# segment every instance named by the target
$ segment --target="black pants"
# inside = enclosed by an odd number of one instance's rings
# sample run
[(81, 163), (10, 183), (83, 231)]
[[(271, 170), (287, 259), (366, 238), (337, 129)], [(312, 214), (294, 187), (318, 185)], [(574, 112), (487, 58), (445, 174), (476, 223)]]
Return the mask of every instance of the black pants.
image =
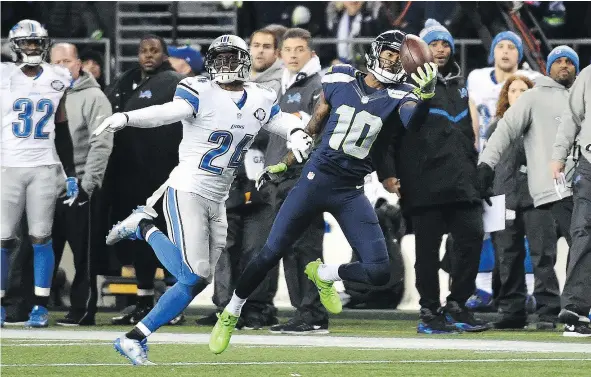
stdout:
[(573, 242), (570, 246), (565, 285), (562, 294), (561, 301), (562, 307), (572, 310), (583, 316), (587, 316), (591, 308), (591, 163), (581, 155), (574, 177), (574, 190), (572, 222), (570, 234)]
[(537, 304), (537, 315), (554, 317), (558, 315), (560, 308), (560, 294), (558, 281), (554, 269), (556, 261), (557, 241), (554, 219), (549, 209), (529, 208), (515, 210), (516, 220), (506, 220), (506, 228), (501, 231), (490, 233), (495, 251), (495, 267), (493, 271), (493, 288), (497, 308), (503, 316), (525, 318), (527, 290), (525, 280), (525, 271), (524, 262), (526, 254), (524, 242), (524, 236), (528, 238), (535, 282), (534, 289), (534, 294)]
[(568, 197), (561, 200), (545, 205), (538, 207), (539, 208), (549, 208), (553, 216), (560, 235), (565, 237), (567, 243), (570, 247), (572, 243), (571, 232), (571, 220), (573, 212), (573, 197)]
[(6, 296), (2, 301), (6, 309), (8, 316), (12, 316), (18, 318), (26, 318), (31, 310), (34, 299), (34, 255), (32, 245), (28, 236), (28, 229), (26, 216), (23, 216), (18, 233), (19, 243), (17, 247), (11, 250), (9, 255), (10, 267), (6, 284)]
[[(274, 210), (271, 202), (245, 205), (227, 211), (228, 231), (226, 246), (216, 266), (215, 273), (213, 302), (219, 308), (225, 307), (231, 299), (237, 280), (248, 263), (262, 248), (270, 231), (274, 218)], [(247, 316), (252, 313), (275, 316), (276, 310), (273, 304), (273, 300), (277, 290), (278, 266), (269, 271), (264, 280), (250, 296), (242, 310), (243, 316)], [(266, 184), (261, 190), (267, 192), (273, 187)]]
[(425, 208), (415, 211), (411, 214), (415, 240), (416, 264), (415, 262), (416, 286), (421, 298), (419, 304), (423, 307), (435, 310), (440, 306), (440, 291), (438, 274), (440, 267), (439, 251), (443, 234), (450, 233), (454, 241), (449, 255), (451, 283), (450, 294), (446, 300), (455, 301), (461, 305), (472, 295), (475, 289), (475, 281), (478, 270), (483, 237), (482, 204), (468, 204), (458, 203)]
[(52, 234), (55, 257), (55, 270), (56, 272), (61, 261), (66, 241), (70, 246), (74, 259), (75, 275), (72, 283), (70, 295), (70, 312), (77, 318), (85, 319), (85, 317), (93, 318), (97, 310), (97, 301), (98, 297), (97, 286), (97, 276), (95, 260), (96, 251), (91, 246), (97, 242), (91, 242), (92, 236), (98, 236), (93, 230), (93, 225), (96, 219), (98, 194), (91, 196), (87, 202), (80, 205), (75, 202), (71, 207), (63, 203), (63, 198), (58, 199), (55, 212)]

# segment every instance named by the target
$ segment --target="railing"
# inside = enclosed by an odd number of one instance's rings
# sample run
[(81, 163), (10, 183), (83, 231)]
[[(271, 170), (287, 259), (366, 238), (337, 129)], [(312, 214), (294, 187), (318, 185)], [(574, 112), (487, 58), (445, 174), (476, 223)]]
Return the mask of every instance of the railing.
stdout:
[[(99, 40), (88, 38), (58, 38), (50, 40), (54, 43), (71, 43), (77, 45), (103, 45), (103, 53), (104, 63), (102, 67), (106, 85), (109, 85), (111, 80), (111, 43), (110, 39), (106, 38), (100, 39)], [(7, 42), (7, 39), (0, 39), (1, 43)], [(83, 49), (78, 48), (79, 52)]]

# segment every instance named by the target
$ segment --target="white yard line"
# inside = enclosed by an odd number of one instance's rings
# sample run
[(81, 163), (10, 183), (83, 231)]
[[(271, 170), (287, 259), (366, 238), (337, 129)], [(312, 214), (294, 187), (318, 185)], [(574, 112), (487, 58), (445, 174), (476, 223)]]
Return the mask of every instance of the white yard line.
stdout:
[[(444, 364), (467, 363), (494, 363), (511, 362), (515, 363), (544, 362), (590, 362), (591, 358), (584, 359), (568, 358), (550, 358), (546, 359), (542, 358), (518, 358), (514, 359), (454, 359), (432, 360), (352, 360), (330, 361), (280, 361), (258, 362), (187, 362), (165, 363), (156, 363), (160, 366), (233, 366), (286, 365), (328, 365), (351, 364)], [(56, 363), (54, 364), (2, 364), (1, 367), (81, 367), (122, 366), (129, 366), (129, 363)]]
[[(320, 347), (386, 349), (441, 350), (498, 351), (548, 353), (591, 353), (590, 343), (583, 340), (579, 343), (516, 341), (490, 340), (484, 339), (453, 339), (428, 336), (417, 338), (387, 338), (353, 337), (311, 336), (257, 335), (243, 335), (237, 334), (232, 337), (232, 345), (301, 347), (303, 346)], [(66, 340), (73, 342), (82, 340), (105, 341), (112, 341), (123, 333), (112, 331), (76, 331), (68, 330), (58, 331), (36, 330), (16, 330), (6, 329), (1, 332), (2, 339), (45, 340)], [(150, 336), (150, 341), (157, 343), (208, 344), (209, 340), (209, 334), (198, 334), (156, 333)]]

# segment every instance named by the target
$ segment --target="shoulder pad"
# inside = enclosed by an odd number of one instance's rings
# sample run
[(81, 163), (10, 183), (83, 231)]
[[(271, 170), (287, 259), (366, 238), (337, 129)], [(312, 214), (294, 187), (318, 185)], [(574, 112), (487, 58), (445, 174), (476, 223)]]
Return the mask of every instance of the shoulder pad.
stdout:
[(45, 65), (46, 64), (42, 65), (43, 69), (47, 69), (49, 67), (55, 75), (62, 79), (69, 87), (72, 80), (71, 74), (69, 70), (59, 65), (53, 64), (49, 64)]
[(276, 102), (277, 98), (277, 94), (275, 90), (259, 83), (252, 82), (248, 82), (244, 84), (245, 88), (255, 88), (255, 89), (260, 91), (261, 95), (267, 100), (271, 101), (271, 103), (272, 103)]
[(195, 91), (200, 94), (209, 90), (212, 88), (212, 82), (207, 78), (203, 76), (196, 76), (192, 77), (187, 77), (180, 81), (178, 85), (187, 86)]

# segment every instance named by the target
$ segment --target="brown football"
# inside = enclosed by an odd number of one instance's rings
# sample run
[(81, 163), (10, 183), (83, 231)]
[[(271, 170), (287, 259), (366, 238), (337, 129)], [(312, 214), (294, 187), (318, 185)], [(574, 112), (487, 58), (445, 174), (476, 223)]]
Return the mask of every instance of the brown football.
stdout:
[(433, 62), (433, 57), (429, 47), (422, 39), (415, 35), (407, 34), (403, 41), (400, 52), (400, 57), (403, 68), (409, 77), (413, 73), (415, 73), (418, 67), (423, 67), (426, 62)]

